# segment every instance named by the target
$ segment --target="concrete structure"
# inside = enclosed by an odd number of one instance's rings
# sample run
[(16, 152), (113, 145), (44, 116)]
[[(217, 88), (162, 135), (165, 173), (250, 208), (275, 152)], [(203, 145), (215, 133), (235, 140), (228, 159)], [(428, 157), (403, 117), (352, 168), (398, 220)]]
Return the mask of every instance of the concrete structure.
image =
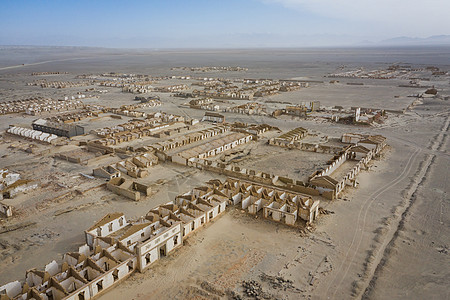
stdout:
[(183, 194), (176, 197), (172, 207), (172, 212), (180, 218), (183, 222), (183, 236), (187, 236), (215, 218), (225, 211), (228, 201), (228, 197), (214, 187), (202, 186), (193, 189), (189, 192)]
[[(370, 139), (364, 139), (365, 143), (358, 142), (360, 144), (348, 148), (339, 155), (336, 155), (329, 163), (328, 168), (314, 172), (310, 178), (309, 183), (317, 187), (322, 192), (332, 192), (335, 198), (344, 190), (346, 185), (355, 187), (357, 185), (356, 178), (357, 174), (361, 171), (362, 168), (367, 168), (369, 162), (386, 146), (385, 138), (381, 136), (377, 136)], [(345, 171), (345, 173), (334, 178), (333, 173), (348, 161), (352, 161), (354, 162), (351, 168)], [(370, 148), (361, 145), (368, 145), (373, 146)]]
[(167, 255), (175, 249), (182, 245), (181, 221), (175, 217), (170, 215), (162, 217), (158, 217), (153, 214), (148, 214), (137, 221), (129, 224), (125, 219), (124, 215), (120, 213), (109, 214), (104, 217), (85, 232), (86, 242), (92, 249), (107, 243), (113, 243), (118, 242), (135, 255), (137, 264), (136, 266), (139, 271), (143, 271), (160, 258)]
[(178, 197), (175, 201), (178, 205), (172, 202), (156, 207), (134, 222), (128, 222), (123, 213), (109, 213), (85, 231), (86, 244), (80, 247), (77, 252), (69, 252), (64, 255), (62, 263), (52, 262), (46, 265), (43, 271), (33, 269), (26, 272), (26, 278), (24, 282), (15, 281), (0, 287), (0, 300), (18, 299), (61, 300), (81, 300), (92, 299), (119, 283), (136, 270), (142, 272), (148, 268), (154, 263), (183, 245), (183, 238), (226, 211), (227, 198), (215, 189), (207, 188), (198, 188)]
[(337, 154), (346, 149), (344, 147), (335, 146), (329, 145), (324, 145), (319, 143), (311, 144), (313, 143), (308, 143), (297, 141), (292, 141), (284, 139), (272, 138), (267, 142), (271, 145), (288, 148), (293, 149), (297, 149), (305, 151), (321, 153), (326, 153)]
[(229, 179), (223, 183), (218, 180), (212, 180), (204, 186), (195, 188), (188, 192), (176, 197), (175, 201), (153, 208), (144, 216), (133, 222), (128, 222), (123, 213), (109, 213), (85, 231), (86, 244), (80, 247), (77, 252), (69, 252), (64, 255), (61, 263), (53, 261), (46, 265), (43, 270), (32, 269), (27, 271), (24, 282), (15, 281), (0, 287), (0, 300), (18, 299), (61, 300), (81, 300), (92, 299), (118, 284), (136, 270), (143, 272), (154, 263), (183, 245), (183, 240), (191, 234), (225, 212), (227, 203), (245, 202), (248, 195), (259, 196), (269, 204), (264, 206), (264, 216), (291, 225), (295, 224), (297, 216), (309, 221), (313, 221), (317, 214), (318, 201), (313, 201), (311, 198), (265, 187)]
[(309, 113), (316, 111), (320, 109), (320, 102), (318, 101), (311, 101), (309, 102), (302, 102), (301, 104), (293, 106), (294, 105), (287, 105), (285, 109), (279, 109), (275, 110), (272, 114), (272, 116), (276, 117), (280, 115), (285, 115), (302, 116), (306, 117)]
[(82, 107), (83, 105), (82, 101), (78, 100), (59, 101), (48, 98), (39, 97), (35, 97), (22, 100), (17, 100), (4, 102), (0, 103), (0, 115), (6, 114), (19, 113), (26, 113), (30, 115), (36, 115), (47, 112), (58, 112), (65, 111)]
[(47, 143), (51, 143), (55, 141), (58, 137), (57, 135), (53, 134), (46, 133), (41, 131), (30, 129), (25, 128), (11, 125), (6, 132), (10, 134), (19, 136), (23, 137), (40, 142)]
[(137, 155), (125, 160), (106, 166), (99, 167), (93, 170), (93, 175), (104, 178), (109, 179), (121, 177), (121, 174), (125, 174), (131, 177), (136, 178), (141, 178), (147, 176), (148, 172), (147, 168), (157, 164), (158, 160), (157, 156), (150, 152), (145, 153)]
[(230, 131), (229, 126), (219, 125), (214, 127), (186, 134), (182, 136), (178, 137), (174, 139), (170, 139), (166, 141), (156, 143), (151, 146), (156, 150), (156, 155), (164, 160), (165, 160), (167, 155), (164, 154), (164, 152), (196, 142), (214, 137), (214, 136)]
[[(0, 169), (0, 200), (4, 198), (14, 198), (18, 194), (22, 193), (38, 188), (38, 182), (30, 180), (22, 179), (21, 178), (20, 174), (11, 172), (7, 169)], [(6, 216), (10, 214), (9, 210), (6, 206), (2, 209)]]
[(21, 299), (27, 299), (46, 300), (50, 299), (59, 300), (68, 300), (91, 299), (101, 294), (130, 275), (135, 270), (136, 260), (131, 251), (119, 243), (111, 244), (103, 243), (103, 247), (99, 246), (91, 251), (87, 245), (81, 246), (77, 252), (66, 253), (61, 264), (53, 261), (46, 265), (43, 271), (33, 269), (26, 271), (26, 278), (23, 283), (16, 281), (0, 287), (0, 300)]
[(247, 134), (239, 132), (234, 132), (236, 133), (231, 133), (221, 138), (215, 140), (206, 144), (199, 145), (185, 150), (177, 153), (171, 156), (171, 161), (179, 164), (186, 165), (188, 161), (194, 158), (199, 158), (204, 159), (208, 157), (214, 156), (243, 144), (247, 143), (251, 141), (253, 137), (251, 134)]
[(229, 112), (242, 114), (253, 115), (267, 115), (267, 107), (265, 104), (261, 104), (256, 102), (250, 102), (245, 104), (231, 107), (228, 107), (224, 109), (225, 112)]
[(224, 123), (225, 121), (225, 116), (217, 113), (210, 112), (206, 112), (202, 120), (203, 122), (206, 121), (214, 123)]
[(314, 200), (309, 196), (302, 194), (289, 192), (283, 190), (236, 179), (229, 178), (223, 183), (217, 180), (210, 181), (209, 184), (229, 198), (229, 202), (234, 205), (240, 204), (242, 208), (251, 214), (255, 214), (262, 210), (265, 218), (284, 223), (292, 226), (296, 224), (298, 217), (310, 223), (314, 221), (318, 215), (319, 200)]
[(283, 134), (274, 139), (272, 139), (272, 143), (275, 143), (280, 141), (285, 142), (292, 143), (295, 141), (297, 141), (304, 138), (307, 135), (308, 131), (307, 129), (300, 127), (298, 127)]
[(180, 122), (186, 122), (184, 117), (171, 114), (162, 113), (158, 112), (153, 114), (146, 114), (146, 120), (139, 120), (135, 119), (131, 120), (126, 123), (120, 124), (110, 128), (108, 127), (98, 129), (94, 131), (101, 139), (89, 143), (91, 144), (96, 144), (100, 146), (111, 146), (118, 145), (121, 143), (130, 141), (148, 136), (152, 136), (156, 132), (167, 128)]
[(146, 170), (140, 168), (136, 165), (130, 160), (125, 160), (117, 163), (115, 165), (118, 170), (122, 172), (122, 174), (126, 174), (131, 177), (134, 178), (141, 178), (147, 176), (148, 174)]
[(151, 189), (149, 186), (130, 180), (121, 177), (117, 177), (111, 179), (107, 184), (107, 188), (113, 192), (117, 194), (131, 199), (138, 202), (141, 198), (141, 193), (144, 197), (150, 195)]
[[(0, 213), (3, 217), (7, 217), (7, 218), (12, 216), (13, 214), (13, 207), (0, 202)], [(0, 201), (3, 197), (4, 196), (0, 194)]]
[(365, 135), (353, 133), (344, 133), (341, 138), (341, 142), (344, 143), (352, 144), (356, 144), (360, 141), (366, 138), (367, 136)]
[(39, 119), (32, 122), (32, 126), (34, 130), (40, 131), (56, 135), (70, 138), (71, 137), (84, 134), (84, 129), (82, 126), (69, 124), (52, 122), (44, 119)]
[(112, 165), (108, 165), (110, 166), (100, 167), (93, 170), (93, 175), (99, 177), (105, 178), (109, 180), (113, 179), (111, 178), (116, 178), (121, 176), (121, 174), (119, 170)]

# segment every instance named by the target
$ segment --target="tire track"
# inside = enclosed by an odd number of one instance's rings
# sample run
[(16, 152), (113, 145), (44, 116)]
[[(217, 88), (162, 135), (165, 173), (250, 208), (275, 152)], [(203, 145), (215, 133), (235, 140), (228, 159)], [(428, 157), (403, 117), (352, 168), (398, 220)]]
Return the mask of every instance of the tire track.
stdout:
[[(356, 224), (360, 224), (361, 215), (364, 209), (363, 228), (365, 224), (368, 211), (373, 202), (382, 194), (390, 188), (405, 178), (410, 171), (412, 166), (412, 159), (416, 157), (418, 153), (422, 151), (421, 147), (415, 145), (416, 151), (412, 154), (407, 163), (407, 164), (401, 174), (391, 183), (387, 184), (376, 191), (368, 198), (372, 199), (366, 206), (366, 204), (361, 207), (356, 223)], [(339, 267), (337, 272), (341, 279), (339, 282), (338, 286), (342, 284), (351, 266), (350, 264), (352, 263), (360, 247), (363, 237), (362, 232), (360, 235), (360, 239), (351, 259), (347, 263), (348, 265), (343, 275), (339, 274), (342, 267), (346, 261), (358, 235), (357, 228), (362, 228), (358, 225), (353, 235), (352, 241), (347, 251), (344, 259)], [(431, 143), (432, 144), (425, 148), (433, 152), (440, 148), (443, 141), (446, 136), (446, 132), (448, 128), (450, 122), (450, 118), (448, 116), (447, 119), (439, 134), (435, 136), (435, 137)], [(435, 155), (428, 155), (428, 157), (420, 167), (418, 172), (415, 174), (419, 174), (422, 169), (430, 163), (429, 159), (435, 158)], [(337, 275), (330, 283), (327, 289), (326, 295), (329, 291), (329, 290), (336, 279)], [(336, 288), (332, 295), (333, 299), (337, 291)], [(410, 186), (408, 189), (412, 188)], [(373, 251), (374, 249), (369, 250)]]
[(364, 291), (362, 295), (358, 295), (358, 298), (365, 299), (370, 299), (370, 295), (379, 274), (391, 255), (392, 250), (401, 230), (403, 230), (406, 217), (407, 216), (412, 205), (415, 201), (417, 191), (419, 187), (423, 182), (430, 169), (431, 164), (434, 162), (434, 156), (428, 156), (426, 160), (425, 166), (420, 170), (420, 180), (415, 182), (413, 190), (411, 188), (412, 193), (407, 206), (401, 215), (401, 217), (396, 229), (391, 238), (384, 248), (384, 252), (381, 248), (379, 254), (374, 258), (378, 258), (378, 262), (375, 266), (370, 278), (361, 290)]
[[(394, 123), (382, 125), (380, 126), (374, 126), (373, 129), (375, 130), (382, 129), (403, 127), (408, 125), (417, 121), (417, 119), (409, 119), (411, 120), (406, 120), (399, 122), (398, 121)], [(445, 110), (432, 115), (421, 116), (419, 115), (421, 118), (421, 120), (425, 120), (434, 118), (438, 116), (444, 116), (449, 114), (450, 113), (450, 109), (447, 109)]]
[[(367, 212), (373, 202), (381, 195), (389, 189), (397, 184), (405, 178), (409, 173), (411, 169), (413, 160), (421, 150), (417, 148), (413, 153), (408, 160), (406, 165), (401, 174), (396, 177), (392, 182), (386, 184), (378, 189), (367, 198), (372, 200), (368, 202), (361, 206), (356, 223), (357, 224), (361, 223), (362, 215), (364, 213), (363, 223), (362, 226), (355, 226), (355, 230), (353, 234), (352, 240), (349, 246), (344, 258), (341, 263), (336, 272), (336, 275), (334, 279), (330, 281), (326, 294), (328, 294), (330, 289), (338, 274), (341, 279), (337, 285), (341, 285), (350, 267), (350, 263), (351, 263), (360, 246), (360, 241), (357, 247), (352, 258), (349, 262), (344, 275), (341, 275), (340, 270), (342, 269), (348, 258), (351, 250), (356, 241), (358, 234), (358, 228), (364, 227), (366, 222)], [(333, 299), (335, 295), (337, 290), (335, 289), (332, 295)]]
[[(411, 208), (415, 202), (418, 189), (426, 179), (427, 175), (430, 171), (432, 165), (437, 155), (428, 155), (424, 163), (419, 170), (417, 175), (409, 189), (407, 200), (407, 205), (402, 214), (395, 231), (389, 241), (383, 249), (380, 249), (379, 254), (376, 258), (378, 258), (378, 263), (374, 264), (373, 272), (371, 272), (370, 280), (366, 282), (363, 288), (363, 294), (361, 295), (361, 299), (370, 299), (370, 296), (376, 284), (377, 279), (390, 257), (396, 241), (399, 236), (399, 233), (404, 229), (404, 225), (406, 221), (406, 218)], [(438, 135), (437, 134), (431, 144), (431, 150), (436, 150), (440, 148), (445, 141), (446, 133), (450, 124), (450, 118), (447, 117), (446, 121)]]
[[(390, 224), (401, 216), (400, 210), (405, 208), (407, 205), (407, 199), (410, 199), (414, 188), (414, 186), (417, 182), (423, 169), (427, 162), (427, 159), (424, 159), (419, 165), (410, 183), (401, 193), (404, 194), (403, 199), (399, 205), (395, 206), (392, 210), (392, 215), (384, 219), (383, 225), (375, 230), (376, 234), (373, 239), (373, 243), (371, 244), (365, 261), (363, 265), (363, 274), (362, 278), (353, 282), (353, 288), (352, 292), (353, 296), (358, 296), (361, 291), (364, 289), (359, 286), (364, 285), (364, 280), (370, 277), (372, 263), (374, 260), (379, 259), (381, 252), (377, 250), (377, 244), (382, 244), (378, 248), (382, 248), (386, 247), (389, 237), (384, 239), (383, 243), (383, 237), (393, 233), (389, 225)], [(390, 229), (391, 233), (388, 233)]]

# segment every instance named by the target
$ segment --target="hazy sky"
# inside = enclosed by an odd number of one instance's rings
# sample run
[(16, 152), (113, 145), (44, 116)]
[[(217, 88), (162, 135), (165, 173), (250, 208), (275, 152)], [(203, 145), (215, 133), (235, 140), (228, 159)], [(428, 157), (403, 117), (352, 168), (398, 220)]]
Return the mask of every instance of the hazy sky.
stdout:
[(336, 45), (352, 45), (366, 40), (374, 42), (399, 36), (424, 37), (450, 34), (450, 0), (252, 0), (176, 0), (118, 1), (112, 0), (40, 1), (0, 0), (0, 45), (57, 45), (154, 48), (177, 47), (254, 47)]

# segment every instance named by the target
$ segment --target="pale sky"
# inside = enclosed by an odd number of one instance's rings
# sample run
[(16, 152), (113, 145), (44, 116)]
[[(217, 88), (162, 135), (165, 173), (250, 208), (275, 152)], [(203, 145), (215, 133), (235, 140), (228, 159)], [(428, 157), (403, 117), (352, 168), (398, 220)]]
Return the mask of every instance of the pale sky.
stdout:
[(345, 46), (371, 42), (376, 43), (382, 40), (403, 36), (423, 38), (435, 35), (450, 35), (450, 0), (444, 0), (291, 0), (185, 0), (119, 1), (113, 0), (41, 1), (5, 0), (0, 2), (0, 45), (35, 45), (90, 46), (132, 48), (138, 48), (255, 47)]

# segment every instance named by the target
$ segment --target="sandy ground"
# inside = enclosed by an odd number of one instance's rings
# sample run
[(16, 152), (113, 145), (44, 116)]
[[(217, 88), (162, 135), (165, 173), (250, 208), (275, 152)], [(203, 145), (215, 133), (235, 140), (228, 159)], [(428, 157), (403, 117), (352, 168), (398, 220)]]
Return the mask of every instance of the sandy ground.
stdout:
[(277, 175), (287, 177), (306, 182), (311, 174), (317, 169), (326, 167), (327, 161), (333, 158), (333, 154), (317, 153), (304, 151), (300, 151), (296, 149), (288, 149), (270, 145), (268, 145), (266, 139), (262, 139), (256, 143), (253, 143), (246, 147), (242, 154), (238, 154), (232, 158), (226, 161), (241, 168), (246, 168), (258, 171), (271, 170), (277, 170)]
[[(344, 132), (381, 134), (387, 137), (389, 146), (380, 159), (373, 162), (371, 170), (360, 172), (358, 188), (349, 188), (336, 202), (322, 201), (320, 205), (335, 214), (321, 215), (311, 232), (252, 217), (233, 209), (188, 239), (183, 247), (142, 274), (134, 274), (117, 287), (103, 295), (102, 299), (226, 299), (225, 293), (231, 290), (243, 297), (242, 280), (253, 280), (260, 285), (265, 296), (280, 299), (425, 299), (448, 299), (449, 228), (448, 145), (449, 101), (437, 99), (424, 99), (422, 104), (402, 115), (389, 114), (386, 123), (377, 127), (362, 127), (293, 118), (273, 118), (225, 113), (227, 120), (254, 123), (268, 123), (284, 131), (301, 126), (337, 138)], [(41, 190), (9, 201), (18, 208), (18, 216), (8, 220), (0, 219), (0, 285), (24, 277), (26, 269), (40, 268), (54, 259), (59, 261), (65, 252), (77, 250), (84, 242), (83, 231), (108, 212), (122, 211), (131, 219), (141, 216), (156, 205), (172, 200), (175, 196), (212, 178), (225, 179), (215, 174), (164, 163), (151, 169), (149, 176), (139, 180), (151, 185), (153, 194), (140, 202), (132, 202), (113, 194), (102, 187), (104, 180), (83, 178), (78, 173), (92, 171), (92, 166), (82, 166), (56, 160), (50, 157), (55, 152), (70, 149), (73, 145), (55, 149), (38, 144), (41, 153), (29, 154), (20, 149), (30, 143), (14, 139), (11, 148), (11, 139), (0, 139), (0, 167), (12, 167), (28, 176), (40, 176), (47, 185)], [(72, 61), (62, 54), (53, 59), (41, 52), (30, 63), (54, 60), (58, 61), (20, 67), (23, 52), (16, 60), (19, 67), (0, 70), (0, 102), (38, 95), (57, 97), (83, 91), (86, 87), (59, 90), (25, 86), (24, 82), (35, 80), (29, 74), (33, 71), (70, 71), (60, 78), (69, 80), (77, 74), (108, 71), (158, 74), (171, 74), (170, 66), (189, 64), (207, 64), (242, 65), (251, 68), (247, 74), (229, 74), (230, 77), (286, 78), (301, 77), (325, 81), (322, 76), (335, 70), (342, 63), (358, 66), (363, 63), (370, 67), (387, 67), (389, 62), (414, 60), (422, 64), (436, 63), (446, 53), (441, 49), (432, 56), (394, 53), (388, 59), (382, 51), (359, 54), (347, 51), (310, 53), (290, 52), (234, 53), (210, 52), (200, 53), (118, 54), (113, 52), (101, 58), (97, 53), (83, 53), (84, 58)], [(338, 85), (320, 84), (304, 90), (274, 96), (277, 100), (298, 103), (302, 101), (318, 100), (327, 105), (356, 105), (397, 109), (407, 107), (413, 99), (406, 97), (412, 90), (396, 87), (406, 82), (399, 80), (367, 80), (364, 86), (350, 86), (342, 79)], [(238, 165), (266, 168), (279, 174), (301, 174), (302, 164), (286, 163), (305, 160), (305, 154), (252, 143), (246, 149), (256, 148), (247, 160), (237, 161)], [(155, 109), (200, 118), (205, 111), (179, 108), (186, 100), (160, 94), (164, 105)], [(133, 102), (134, 95), (120, 93), (120, 89), (111, 89), (110, 93), (101, 96), (95, 103), (116, 107)], [(6, 129), (9, 124), (29, 124), (36, 117), (14, 115), (0, 117), (0, 130)], [(443, 96), (448, 95), (448, 82), (440, 79), (426, 84), (435, 84)], [(303, 173), (324, 161), (311, 158)], [(93, 129), (103, 123), (87, 121)], [(11, 66), (2, 60), (4, 53), (0, 57), (1, 66)], [(69, 186), (64, 190), (57, 183)]]

